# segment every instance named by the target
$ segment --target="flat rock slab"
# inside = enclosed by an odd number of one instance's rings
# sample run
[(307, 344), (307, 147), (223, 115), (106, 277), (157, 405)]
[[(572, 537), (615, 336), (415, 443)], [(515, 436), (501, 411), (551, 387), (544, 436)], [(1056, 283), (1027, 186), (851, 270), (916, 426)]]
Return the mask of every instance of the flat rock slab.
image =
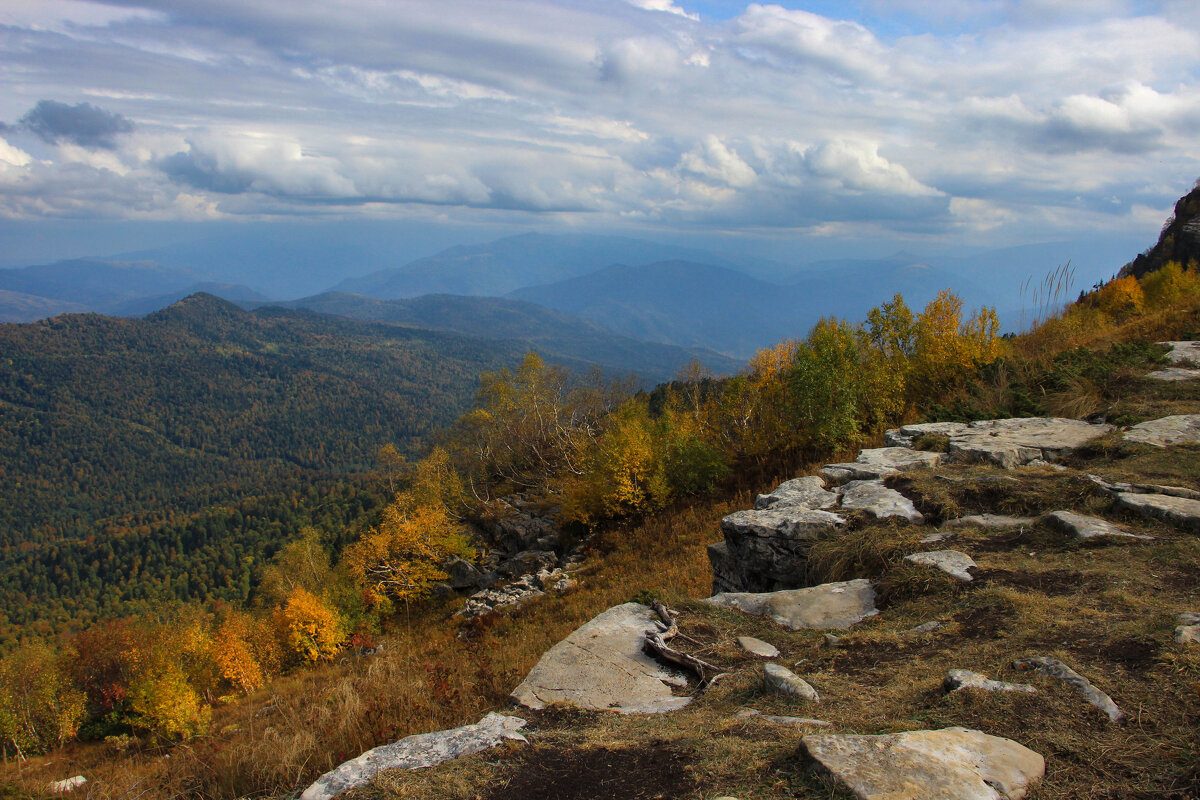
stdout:
[(1168, 367), (1163, 369), (1154, 371), (1147, 373), (1145, 377), (1156, 380), (1174, 382), (1200, 379), (1200, 369), (1196, 369), (1184, 367)]
[(949, 671), (943, 683), (944, 690), (948, 692), (958, 691), (964, 689), (973, 689), (985, 691), (995, 691), (1029, 693), (1036, 693), (1036, 688), (1027, 684), (1017, 684), (987, 679), (985, 675), (967, 670), (954, 669)]
[(762, 593), (721, 593), (702, 601), (715, 606), (737, 609), (750, 614), (768, 616), (779, 625), (791, 629), (846, 629), (869, 617), (879, 613), (875, 605), (875, 592), (871, 583), (864, 578), (851, 581), (832, 583), (813, 587)]
[(1188, 414), (1186, 415), (1174, 415), (1137, 424), (1123, 435), (1126, 441), (1164, 447), (1175, 445), (1200, 443), (1200, 414)]
[(1125, 715), (1108, 695), (1096, 687), (1087, 679), (1057, 659), (1049, 657), (1037, 657), (1017, 660), (1012, 665), (1018, 669), (1035, 671), (1063, 682), (1079, 691), (1088, 702), (1106, 714), (1112, 723), (1120, 723), (1125, 719)]
[(410, 736), (391, 744), (372, 749), (326, 773), (304, 791), (300, 800), (327, 800), (345, 791), (367, 783), (384, 770), (425, 768), (494, 747), (506, 740), (527, 741), (518, 731), (526, 725), (526, 721), (517, 717), (491, 713), (478, 723), (444, 731)]
[(1112, 425), (1088, 423), (1080, 420), (1060, 418), (1017, 418), (971, 422), (965, 429), (950, 435), (948, 451), (955, 460), (988, 462), (1009, 469), (1036, 461), (1051, 461), (1069, 454), (1087, 442), (1112, 430)]
[(801, 738), (801, 753), (860, 800), (1020, 800), (1045, 773), (1045, 762), (1041, 755), (1013, 741), (963, 728), (949, 728), (935, 731), (915, 731), (881, 736), (812, 734)]
[(945, 460), (947, 454), (938, 452), (917, 451), (907, 447), (886, 447), (862, 450), (854, 462), (849, 462), (827, 465), (821, 469), (821, 474), (834, 484), (840, 484), (852, 480), (875, 480), (894, 474), (926, 468), (933, 468)]
[(923, 524), (924, 518), (909, 499), (899, 492), (884, 486), (882, 480), (856, 480), (848, 483), (840, 489), (841, 499), (841, 508), (845, 510), (864, 510), (877, 518), (898, 517), (915, 524)]
[(807, 566), (808, 553), (814, 541), (828, 531), (842, 527), (846, 523), (842, 517), (830, 512), (795, 506), (777, 505), (766, 509), (739, 511), (725, 517), (721, 524), (724, 541), (709, 546), (708, 553), (713, 570), (713, 593), (725, 591), (761, 592), (794, 587), (802, 583)]
[(780, 651), (775, 646), (754, 637), (746, 636), (739, 636), (737, 639), (739, 646), (745, 651), (753, 655), (765, 658), (775, 658), (780, 655)]
[(1200, 530), (1200, 500), (1156, 494), (1117, 493), (1116, 502), (1118, 506), (1138, 513), (1146, 517), (1163, 520), (1185, 529)]
[(1102, 519), (1078, 514), (1068, 511), (1055, 511), (1046, 515), (1045, 519), (1055, 526), (1073, 535), (1076, 539), (1083, 540), (1110, 538), (1152, 541), (1154, 537), (1134, 534), (1127, 531), (1112, 523)]
[(691, 698), (674, 696), (670, 685), (680, 685), (683, 679), (643, 652), (644, 632), (654, 628), (657, 617), (649, 607), (635, 603), (627, 603), (607, 610), (573, 632), (546, 652), (526, 678), (512, 693), (511, 698), (520, 705), (535, 709), (557, 702), (591, 710), (612, 710), (624, 713), (658, 713), (676, 710), (686, 705)]
[(1184, 487), (1166, 485), (1144, 484), (1134, 484), (1118, 482), (1110, 482), (1097, 475), (1089, 474), (1086, 477), (1110, 495), (1124, 492), (1138, 494), (1160, 494), (1186, 498), (1200, 500), (1200, 491)]
[(934, 422), (905, 425), (898, 429), (889, 430), (885, 432), (885, 443), (889, 446), (912, 447), (915, 439), (924, 435), (935, 435), (948, 437), (967, 428), (967, 423), (949, 422)]
[(915, 564), (935, 568), (962, 582), (971, 582), (973, 579), (968, 570), (978, 567), (970, 556), (959, 551), (948, 550), (915, 553), (905, 556), (905, 561)]
[(774, 693), (798, 697), (809, 702), (819, 702), (819, 695), (813, 687), (790, 670), (777, 664), (767, 664), (764, 668), (763, 684), (766, 690)]
[(758, 495), (756, 499), (755, 508), (761, 510), (779, 506), (806, 508), (813, 510), (829, 508), (837, 504), (838, 495), (825, 489), (823, 478), (816, 476), (805, 476), (787, 481), (781, 484), (770, 494)]
[(740, 719), (754, 719), (776, 724), (803, 725), (821, 727), (832, 727), (832, 723), (817, 719), (791, 716), (769, 715), (762, 714), (759, 710), (751, 708), (742, 708), (734, 715)]
[(1200, 341), (1171, 341), (1157, 343), (1171, 348), (1165, 357), (1173, 364), (1186, 366), (1190, 365), (1200, 368)]
[(1015, 527), (1026, 527), (1031, 526), (1037, 522), (1037, 518), (990, 514), (980, 514), (961, 517), (945, 522), (942, 527), (953, 528), (968, 526), (974, 526), (986, 529), (1005, 529)]
[(730, 533), (736, 537), (780, 538), (785, 539), (812, 539), (827, 531), (844, 525), (845, 520), (836, 514), (826, 511), (809, 509), (801, 507), (780, 506), (767, 509), (738, 511), (723, 518), (721, 525), (728, 541)]

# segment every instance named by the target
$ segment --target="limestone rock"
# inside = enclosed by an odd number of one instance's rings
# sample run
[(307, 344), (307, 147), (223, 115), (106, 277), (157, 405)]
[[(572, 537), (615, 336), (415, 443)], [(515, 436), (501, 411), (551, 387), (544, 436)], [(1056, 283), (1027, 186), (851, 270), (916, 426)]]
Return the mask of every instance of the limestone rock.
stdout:
[(945, 623), (937, 620), (932, 620), (916, 626), (910, 630), (914, 632), (919, 633), (930, 633), (945, 626)]
[(1068, 454), (1092, 439), (1112, 430), (1112, 426), (1105, 424), (1092, 424), (1079, 420), (1059, 418), (1017, 418), (971, 422), (966, 428), (951, 435), (948, 450), (954, 460), (988, 462), (1009, 469), (1037, 460), (1051, 461)]
[(1164, 447), (1175, 445), (1200, 443), (1200, 414), (1186, 414), (1169, 416), (1135, 425), (1124, 435), (1126, 441)]
[(800, 725), (823, 727), (832, 727), (832, 723), (817, 719), (791, 716), (765, 715), (756, 709), (750, 708), (742, 708), (734, 715), (740, 719), (754, 719), (777, 724)]
[(82, 774), (65, 779), (51, 782), (48, 786), (49, 792), (59, 794), (71, 792), (83, 786), (89, 781)]
[(950, 692), (966, 689), (976, 689), (986, 691), (996, 691), (1030, 693), (1036, 693), (1036, 688), (1027, 684), (1017, 684), (991, 680), (982, 674), (967, 670), (953, 669), (948, 672), (943, 684), (945, 691)]
[(551, 570), (544, 568), (533, 574), (527, 574), (508, 584), (480, 591), (470, 596), (463, 608), (456, 612), (456, 616), (460, 616), (466, 619), (473, 619), (498, 610), (511, 607), (543, 594), (547, 591), (564, 591), (574, 585), (575, 581), (560, 569)]
[(767, 690), (775, 693), (795, 696), (810, 702), (819, 702), (819, 695), (813, 687), (794, 673), (786, 668), (776, 664), (767, 664), (764, 668), (763, 684)]
[(830, 464), (821, 469), (821, 474), (834, 484), (841, 484), (851, 480), (874, 480), (899, 473), (938, 466), (946, 457), (946, 453), (917, 451), (907, 447), (885, 447), (862, 450), (854, 462)]
[(1084, 540), (1103, 538), (1120, 538), (1150, 541), (1155, 537), (1133, 534), (1108, 521), (1098, 518), (1081, 515), (1068, 511), (1055, 511), (1046, 515), (1044, 519), (1071, 534), (1077, 539)]
[(886, 487), (881, 480), (859, 480), (849, 482), (840, 489), (842, 509), (867, 511), (877, 518), (899, 517), (915, 524), (923, 524), (924, 518), (909, 499), (899, 492)]
[(757, 495), (755, 508), (761, 510), (779, 506), (797, 507), (815, 510), (829, 508), (836, 505), (838, 498), (836, 494), (825, 489), (823, 478), (816, 476), (805, 476), (781, 483), (771, 494)]
[(1150, 372), (1146, 374), (1147, 378), (1164, 381), (1174, 382), (1200, 379), (1200, 369), (1181, 367), (1168, 367), (1163, 369)]
[(1045, 774), (1045, 762), (1041, 755), (1010, 740), (961, 727), (932, 731), (914, 731), (881, 736), (812, 734), (801, 739), (801, 753), (861, 800), (1020, 800), (1026, 796), (1028, 789)]
[(1179, 624), (1175, 631), (1175, 641), (1180, 644), (1195, 644), (1200, 643), (1200, 612), (1186, 612), (1179, 615), (1178, 620)]
[(444, 731), (410, 736), (391, 744), (375, 748), (343, 764), (322, 776), (304, 791), (299, 800), (326, 800), (352, 788), (366, 784), (382, 771), (394, 769), (415, 769), (428, 767), (494, 747), (505, 740), (526, 741), (519, 731), (527, 723), (518, 717), (491, 713), (478, 723)]
[(576, 630), (545, 653), (526, 678), (512, 693), (512, 699), (519, 704), (537, 710), (551, 703), (560, 702), (591, 710), (614, 710), (623, 713), (657, 713), (676, 710), (686, 705), (690, 698), (673, 696), (668, 683), (680, 684), (681, 678), (644, 653), (642, 648), (644, 632), (653, 628), (657, 616), (647, 607), (633, 602), (609, 609)]
[[(487, 588), (489, 577), (475, 565), (459, 557), (454, 557), (442, 566), (449, 577), (447, 582), (453, 589), (465, 589), (469, 588), (480, 589)], [(493, 583), (496, 577), (492, 575), (490, 579)]]
[(1170, 341), (1157, 343), (1170, 348), (1166, 356), (1171, 363), (1178, 366), (1189, 366), (1200, 368), (1200, 341)]
[(1061, 681), (1078, 690), (1086, 700), (1107, 715), (1112, 722), (1119, 723), (1125, 719), (1125, 715), (1108, 695), (1097, 688), (1086, 678), (1073, 670), (1057, 659), (1048, 657), (1038, 657), (1016, 660), (1013, 665), (1018, 669), (1035, 671)]
[(1163, 520), (1185, 529), (1200, 530), (1200, 500), (1167, 495), (1153, 494), (1118, 493), (1116, 497), (1117, 505), (1128, 510), (1134, 511), (1148, 517)]
[(905, 560), (911, 563), (936, 568), (962, 582), (971, 582), (973, 579), (968, 570), (977, 566), (970, 556), (959, 551), (949, 550), (941, 550), (910, 554), (905, 556)]
[(809, 509), (797, 506), (775, 506), (769, 509), (740, 511), (725, 517), (721, 525), (725, 541), (719, 546), (710, 546), (709, 555), (714, 571), (714, 591), (769, 591), (797, 586), (803, 583), (808, 554), (814, 540), (827, 531), (842, 527), (846, 522), (841, 516), (827, 511)]
[(1027, 527), (1036, 523), (1036, 518), (1011, 516), (985, 513), (986, 514), (964, 516), (944, 523), (942, 527), (953, 528), (968, 526), (974, 526), (989, 529), (1002, 529), (1014, 527)]
[(1089, 474), (1085, 476), (1110, 495), (1122, 493), (1145, 494), (1160, 494), (1191, 499), (1200, 500), (1200, 491), (1184, 487), (1148, 484), (1134, 484), (1118, 482), (1110, 482), (1097, 475)]
[(915, 439), (924, 435), (950, 436), (966, 428), (966, 423), (950, 422), (931, 422), (903, 426), (899, 429), (893, 429), (885, 432), (885, 444), (889, 446), (906, 447), (912, 448)]
[(794, 630), (805, 629), (846, 629), (868, 617), (879, 614), (874, 604), (875, 594), (872, 584), (863, 578), (852, 581), (833, 583), (813, 587), (762, 593), (721, 593), (702, 601), (718, 607), (735, 608), (750, 614), (769, 616), (777, 624)]
[(780, 655), (780, 651), (775, 646), (754, 637), (746, 636), (739, 636), (737, 640), (740, 647), (750, 654), (765, 658), (775, 658)]

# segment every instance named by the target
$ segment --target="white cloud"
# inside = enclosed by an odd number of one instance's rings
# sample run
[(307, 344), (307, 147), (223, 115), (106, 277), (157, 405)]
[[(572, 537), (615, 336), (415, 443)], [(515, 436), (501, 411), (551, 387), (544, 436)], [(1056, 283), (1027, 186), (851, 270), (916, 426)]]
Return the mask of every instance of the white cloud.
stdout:
[(644, 10), (665, 12), (688, 18), (697, 21), (700, 19), (699, 15), (688, 12), (670, 0), (626, 0), (632, 5)]

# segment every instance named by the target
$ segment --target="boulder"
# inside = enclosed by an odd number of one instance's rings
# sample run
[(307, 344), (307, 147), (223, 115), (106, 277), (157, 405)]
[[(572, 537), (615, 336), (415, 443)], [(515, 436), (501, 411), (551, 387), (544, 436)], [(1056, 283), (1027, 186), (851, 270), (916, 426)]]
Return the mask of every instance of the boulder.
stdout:
[(686, 685), (686, 680), (657, 662), (643, 651), (644, 632), (654, 628), (658, 617), (649, 607), (634, 603), (627, 603), (609, 609), (576, 630), (547, 651), (511, 696), (514, 702), (536, 710), (556, 702), (591, 710), (612, 710), (624, 713), (658, 713), (676, 710), (688, 704), (690, 698), (675, 696), (670, 687)]
[(877, 518), (898, 517), (914, 524), (923, 524), (924, 518), (909, 499), (899, 492), (886, 487), (881, 480), (856, 480), (848, 483), (839, 490), (841, 497), (841, 509), (846, 510), (864, 510)]
[(821, 473), (833, 484), (839, 485), (852, 480), (877, 480), (889, 475), (921, 469), (937, 467), (946, 457), (946, 453), (919, 451), (906, 447), (886, 447), (862, 450), (854, 462), (829, 464), (821, 469)]
[(948, 450), (954, 460), (987, 462), (1009, 469), (1037, 460), (1052, 461), (1069, 454), (1087, 442), (1112, 430), (1112, 425), (1088, 423), (1080, 420), (1058, 418), (1018, 418), (970, 422), (965, 429), (950, 435)]
[(1155, 537), (1133, 534), (1108, 521), (1098, 518), (1081, 515), (1068, 511), (1055, 511), (1044, 516), (1048, 522), (1072, 535), (1079, 540), (1085, 540), (1103, 538), (1119, 538), (1150, 541)]
[(1162, 447), (1184, 444), (1193, 444), (1200, 443), (1200, 414), (1186, 414), (1169, 416), (1133, 425), (1123, 436), (1126, 441)]
[(773, 693), (794, 696), (810, 702), (819, 702), (819, 695), (813, 687), (794, 673), (786, 668), (776, 664), (767, 664), (764, 668), (763, 683), (766, 690)]
[(1186, 612), (1179, 615), (1178, 620), (1178, 626), (1175, 630), (1175, 641), (1180, 644), (1195, 644), (1200, 643), (1200, 612)]
[(529, 574), (535, 574), (544, 569), (554, 568), (558, 563), (558, 557), (553, 551), (541, 550), (526, 550), (518, 553), (502, 562), (497, 566), (496, 571), (501, 577), (514, 578)]
[(1162, 520), (1182, 528), (1200, 531), (1200, 500), (1161, 494), (1122, 493), (1116, 493), (1116, 502), (1119, 507), (1133, 511), (1147, 517)]
[(480, 589), (489, 587), (489, 579), (494, 583), (495, 575), (487, 575), (476, 566), (468, 561), (459, 557), (454, 557), (442, 566), (448, 577), (447, 583), (454, 589)]
[(910, 554), (905, 557), (905, 561), (922, 566), (933, 567), (962, 582), (971, 582), (973, 579), (968, 570), (976, 568), (976, 564), (970, 556), (959, 551), (949, 550), (942, 550)]
[(1046, 771), (1042, 755), (1010, 740), (963, 728), (949, 728), (944, 730), (914, 731), (880, 736), (813, 734), (801, 738), (801, 754), (860, 800), (1021, 800)]
[(754, 637), (746, 636), (739, 636), (737, 639), (739, 646), (745, 651), (753, 655), (765, 658), (775, 658), (780, 655), (780, 651), (775, 646)]
[(807, 566), (808, 553), (814, 540), (826, 532), (842, 527), (846, 520), (834, 513), (795, 506), (776, 506), (768, 509), (740, 511), (725, 517), (721, 524), (725, 540), (721, 546), (708, 548), (714, 572), (714, 592), (729, 591), (770, 591), (802, 585)]
[(915, 439), (924, 435), (935, 435), (948, 437), (967, 428), (967, 423), (949, 422), (934, 422), (906, 425), (898, 429), (889, 430), (885, 432), (885, 443), (889, 446), (907, 447), (911, 448)]
[(527, 742), (518, 731), (526, 725), (526, 721), (514, 716), (491, 713), (475, 724), (437, 732), (410, 736), (391, 744), (372, 749), (326, 773), (304, 791), (299, 800), (328, 800), (345, 791), (366, 784), (384, 770), (425, 768), (494, 747), (506, 740)]
[(995, 691), (1029, 693), (1036, 693), (1036, 688), (1027, 684), (1017, 684), (991, 680), (982, 674), (967, 670), (954, 669), (949, 671), (943, 683), (943, 687), (946, 692), (952, 692), (964, 689), (975, 689), (985, 691)]
[(863, 578), (851, 581), (832, 583), (814, 587), (762, 593), (720, 593), (702, 601), (714, 606), (737, 609), (750, 614), (768, 616), (779, 625), (793, 630), (806, 629), (846, 629), (869, 617), (879, 613), (875, 605), (875, 592), (871, 583)]
[(815, 510), (828, 508), (836, 505), (838, 498), (836, 494), (825, 489), (823, 478), (816, 476), (806, 476), (787, 481), (781, 484), (771, 494), (757, 495), (755, 508), (761, 510), (779, 506), (797, 507)]
[(1057, 659), (1049, 657), (1038, 657), (1016, 660), (1013, 665), (1018, 669), (1035, 671), (1063, 682), (1079, 691), (1088, 702), (1106, 714), (1112, 722), (1119, 723), (1125, 719), (1125, 715), (1108, 695), (1097, 688), (1086, 678), (1073, 670)]

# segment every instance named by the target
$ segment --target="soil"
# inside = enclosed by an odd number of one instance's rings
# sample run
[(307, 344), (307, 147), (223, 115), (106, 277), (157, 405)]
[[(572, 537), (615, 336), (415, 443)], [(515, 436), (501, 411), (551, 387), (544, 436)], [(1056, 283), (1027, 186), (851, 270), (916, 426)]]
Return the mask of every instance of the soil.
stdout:
[(498, 784), (482, 796), (483, 800), (672, 800), (697, 797), (699, 788), (688, 770), (689, 756), (684, 752), (668, 743), (652, 742), (645, 746), (622, 748), (557, 748), (549, 746), (536, 746), (524, 749), (508, 766), (507, 775), (499, 776)]
[(1073, 593), (1085, 585), (1086, 577), (1081, 572), (1055, 569), (1038, 572), (1017, 572), (1000, 569), (976, 570), (975, 577), (978, 586), (1001, 585), (1036, 590), (1048, 596), (1059, 596)]

